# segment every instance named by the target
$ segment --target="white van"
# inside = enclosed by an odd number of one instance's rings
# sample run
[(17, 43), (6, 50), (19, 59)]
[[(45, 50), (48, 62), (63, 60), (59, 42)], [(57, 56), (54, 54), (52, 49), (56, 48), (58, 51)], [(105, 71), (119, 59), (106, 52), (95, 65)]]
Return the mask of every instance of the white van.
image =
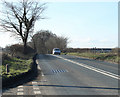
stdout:
[(55, 54), (59, 54), (60, 56), (61, 52), (59, 48), (54, 48), (52, 53)]

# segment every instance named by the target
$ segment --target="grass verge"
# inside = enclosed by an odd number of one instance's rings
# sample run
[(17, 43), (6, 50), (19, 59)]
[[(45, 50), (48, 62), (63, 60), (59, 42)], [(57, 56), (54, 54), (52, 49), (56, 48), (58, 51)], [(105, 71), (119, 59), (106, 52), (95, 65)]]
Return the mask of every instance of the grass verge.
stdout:
[(105, 61), (110, 62), (118, 63), (119, 59), (120, 61), (120, 57), (118, 57), (118, 55), (114, 53), (67, 53), (68, 55), (72, 55), (81, 57), (88, 58), (92, 59)]
[[(14, 57), (15, 58), (11, 58), (8, 60), (4, 60), (2, 64), (2, 66), (0, 66), (1, 70), (2, 68), (1, 75), (3, 80), (11, 77), (14, 77), (23, 73), (28, 72), (31, 68), (32, 59), (27, 60), (23, 59), (19, 59)], [(9, 70), (9, 71), (7, 74), (6, 69), (6, 64), (8, 64)]]

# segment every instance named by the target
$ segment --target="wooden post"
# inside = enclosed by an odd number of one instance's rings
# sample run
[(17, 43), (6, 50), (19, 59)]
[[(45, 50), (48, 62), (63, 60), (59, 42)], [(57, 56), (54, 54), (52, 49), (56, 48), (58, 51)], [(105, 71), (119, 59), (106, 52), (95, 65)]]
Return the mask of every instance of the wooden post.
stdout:
[(7, 63), (6, 65), (6, 71), (7, 75), (9, 71), (9, 67)]

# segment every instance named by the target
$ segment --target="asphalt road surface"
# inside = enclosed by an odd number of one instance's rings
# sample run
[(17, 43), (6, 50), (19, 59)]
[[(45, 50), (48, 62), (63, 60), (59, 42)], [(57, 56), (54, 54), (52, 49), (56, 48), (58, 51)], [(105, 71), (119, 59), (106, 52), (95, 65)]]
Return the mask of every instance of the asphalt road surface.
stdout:
[(82, 58), (77, 57), (73, 56), (63, 55), (43, 55), (41, 54), (37, 60), (38, 65), (38, 69), (42, 70), (42, 75), (39, 75), (39, 77), (37, 79), (22, 85), (18, 86), (14, 88), (8, 89), (3, 90), (3, 95), (118, 95), (118, 90), (119, 90), (118, 86), (118, 82), (120, 79), (120, 78), (118, 75), (118, 64), (109, 63), (100, 61), (93, 60)]

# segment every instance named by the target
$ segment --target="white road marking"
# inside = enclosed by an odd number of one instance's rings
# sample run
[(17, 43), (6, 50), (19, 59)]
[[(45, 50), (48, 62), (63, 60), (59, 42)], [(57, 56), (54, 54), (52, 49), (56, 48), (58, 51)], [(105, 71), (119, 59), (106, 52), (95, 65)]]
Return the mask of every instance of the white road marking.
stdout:
[(65, 70), (60, 70), (63, 72), (65, 72)]
[(53, 70), (54, 73), (57, 73), (56, 70)]
[(32, 82), (32, 84), (37, 84), (37, 82)]
[(39, 65), (38, 64), (37, 66), (40, 71), (41, 69)]
[(18, 89), (18, 91), (23, 91), (22, 87), (21, 89)]
[(37, 59), (36, 61), (37, 65), (39, 63)]
[(58, 71), (61, 73), (64, 71), (60, 70)]
[(43, 72), (41, 72), (42, 76), (44, 76)]
[(39, 88), (37, 87), (33, 87), (34, 90), (39, 90)]
[(37, 84), (38, 84), (35, 80), (33, 83), (32, 81), (33, 87), (34, 94), (37, 94), (35, 95), (40, 94), (41, 94), (41, 90), (40, 92), (39, 88)]
[(60, 70), (55, 70), (58, 72), (60, 72)]
[(102, 70), (103, 69), (99, 69), (91, 66), (85, 65), (87, 64), (80, 63), (67, 59), (64, 58), (56, 55), (51, 55), (54, 56), (55, 56), (62, 59), (67, 61), (78, 65), (86, 68), (100, 73), (113, 78), (120, 80), (120, 76), (110, 72)]
[(18, 86), (18, 88), (23, 88), (23, 86)]
[(51, 71), (54, 73), (54, 70)]
[(17, 92), (17, 95), (23, 95), (25, 93), (21, 92)]
[(23, 90), (24, 92), (23, 87), (24, 86), (18, 86), (17, 95), (23, 95), (24, 94)]
[(34, 94), (41, 94), (41, 92), (39, 91), (34, 91)]
[(68, 72), (68, 70), (64, 70), (60, 69), (61, 70), (50, 70), (54, 73), (59, 73)]

